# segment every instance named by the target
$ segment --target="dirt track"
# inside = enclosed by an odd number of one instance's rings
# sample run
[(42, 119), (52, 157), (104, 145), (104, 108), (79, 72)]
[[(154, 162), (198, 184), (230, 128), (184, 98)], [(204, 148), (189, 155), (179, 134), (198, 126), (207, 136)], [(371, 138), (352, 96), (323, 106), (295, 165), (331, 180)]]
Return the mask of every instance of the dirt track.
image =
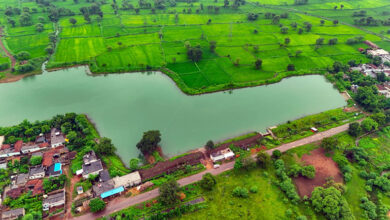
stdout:
[[(81, 220), (88, 220), (106, 216), (110, 214), (131, 206), (153, 199), (159, 195), (158, 188), (151, 191), (127, 198), (123, 199), (122, 198), (112, 202), (107, 205), (105, 210), (99, 213), (95, 214), (89, 213), (82, 216), (76, 217), (72, 219)], [(333, 136), (334, 135), (348, 130), (349, 125), (347, 124), (322, 132), (321, 132), (306, 138), (293, 142), (285, 144), (273, 149), (267, 151), (268, 154), (272, 154), (273, 151), (279, 149), (282, 153), (290, 149), (314, 142), (320, 141), (324, 138)], [(205, 173), (212, 173), (213, 175), (217, 175), (223, 172), (230, 170), (234, 168), (234, 161), (232, 162), (223, 164), (217, 169), (207, 170), (197, 174), (179, 180), (178, 183), (182, 186), (190, 184), (199, 181)]]
[[(0, 26), (0, 45), (2, 49), (10, 59), (11, 61), (11, 68), (7, 69), (10, 70), (10, 69), (15, 67), (16, 61), (15, 57), (13, 57), (13, 56), (6, 48), (2, 40), (3, 36), (3, 30)], [(7, 71), (6, 69), (5, 71)]]

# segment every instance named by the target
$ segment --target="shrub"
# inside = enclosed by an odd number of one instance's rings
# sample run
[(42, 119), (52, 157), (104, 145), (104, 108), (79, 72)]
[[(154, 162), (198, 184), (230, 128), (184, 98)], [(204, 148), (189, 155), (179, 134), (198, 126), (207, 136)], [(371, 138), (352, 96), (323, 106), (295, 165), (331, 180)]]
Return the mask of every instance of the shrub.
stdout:
[(233, 196), (237, 197), (246, 198), (248, 197), (248, 190), (246, 188), (242, 187), (239, 187), (239, 186), (235, 188), (232, 193), (233, 195)]
[(105, 203), (104, 201), (98, 198), (95, 198), (90, 201), (89, 205), (91, 212), (96, 212), (100, 211), (104, 209), (106, 204)]
[(277, 159), (282, 155), (280, 151), (278, 150), (274, 150), (272, 153), (272, 157), (276, 159)]
[(30, 160), (30, 164), (33, 166), (34, 166), (38, 165), (42, 163), (42, 157), (40, 156), (32, 156)]
[(316, 170), (315, 170), (314, 166), (310, 165), (308, 166), (306, 166), (302, 168), (301, 175), (310, 179), (311, 179), (315, 178), (315, 174)]
[(208, 173), (207, 172), (204, 176), (203, 174), (202, 180), (200, 182), (200, 186), (204, 189), (208, 190), (212, 190), (215, 185), (216, 185), (216, 181), (214, 176), (212, 174)]
[(249, 191), (252, 193), (257, 193), (258, 191), (258, 187), (256, 186), (252, 186)]

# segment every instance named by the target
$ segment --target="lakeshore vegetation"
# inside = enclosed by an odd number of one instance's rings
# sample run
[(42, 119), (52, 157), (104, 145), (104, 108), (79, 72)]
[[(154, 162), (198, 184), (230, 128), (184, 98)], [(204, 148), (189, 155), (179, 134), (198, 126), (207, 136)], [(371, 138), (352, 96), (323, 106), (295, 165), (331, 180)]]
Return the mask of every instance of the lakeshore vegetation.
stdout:
[[(184, 92), (194, 94), (276, 82), (285, 77), (304, 74), (320, 74), (325, 72), (337, 61), (346, 64), (350, 59), (365, 63), (368, 59), (357, 50), (361, 47), (366, 47), (361, 41), (369, 40), (385, 47), (390, 45), (387, 41), (386, 24), (386, 0), (379, 0), (372, 4), (367, 0), (350, 2), (320, 1), (283, 1), (229, 0), (222, 1), (202, 0), (181, 1), (145, 0), (136, 1), (122, 0), (75, 0), (55, 1), (43, 0), (35, 1), (0, 1), (0, 23), (4, 37), (2, 41), (18, 62), (12, 74), (19, 74), (39, 69), (44, 60), (49, 59), (48, 68), (54, 68), (85, 64), (95, 73), (107, 73), (135, 71), (161, 70), (171, 77)], [(379, 11), (385, 16), (373, 18), (377, 25), (355, 22), (354, 18), (366, 18)], [(10, 65), (10, 60), (1, 51), (0, 62), (6, 70)], [(355, 14), (364, 6), (366, 13), (362, 16)]]

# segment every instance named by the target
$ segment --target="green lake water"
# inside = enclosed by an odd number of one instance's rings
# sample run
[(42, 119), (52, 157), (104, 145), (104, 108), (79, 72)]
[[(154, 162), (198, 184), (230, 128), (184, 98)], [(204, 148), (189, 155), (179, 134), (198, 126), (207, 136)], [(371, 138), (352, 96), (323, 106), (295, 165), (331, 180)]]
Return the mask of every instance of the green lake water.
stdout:
[(57, 114), (69, 112), (86, 113), (96, 124), (101, 135), (111, 138), (118, 149), (118, 153), (127, 165), (130, 158), (136, 157), (139, 153), (135, 145), (140, 139), (144, 131), (155, 129), (161, 130), (162, 136), (162, 146), (164, 153), (170, 156), (200, 147), (210, 140), (218, 141), (252, 131), (264, 131), (268, 127), (307, 115), (343, 106), (346, 104), (343, 98), (323, 76), (314, 75), (289, 78), (276, 84), (235, 90), (231, 92), (221, 92), (196, 96), (187, 96), (178, 89), (171, 79), (160, 73), (148, 73), (115, 74), (93, 77), (86, 75), (86, 67), (77, 67), (53, 72), (26, 78), (18, 82), (6, 84), (0, 84), (0, 126), (7, 126), (19, 123), (25, 118), (31, 121), (48, 119)]

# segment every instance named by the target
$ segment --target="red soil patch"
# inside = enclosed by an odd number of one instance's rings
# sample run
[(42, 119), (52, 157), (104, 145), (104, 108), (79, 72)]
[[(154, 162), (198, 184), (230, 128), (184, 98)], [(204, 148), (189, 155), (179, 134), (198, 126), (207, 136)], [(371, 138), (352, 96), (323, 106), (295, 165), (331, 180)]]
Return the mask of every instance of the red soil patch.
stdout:
[(326, 183), (327, 178), (332, 177), (336, 183), (342, 183), (343, 179), (342, 175), (336, 163), (332, 159), (325, 156), (325, 149), (319, 148), (311, 151), (311, 155), (303, 155), (301, 160), (307, 165), (313, 165), (316, 170), (316, 175), (314, 179), (310, 179), (303, 177), (294, 178), (294, 182), (298, 189), (298, 193), (301, 197), (306, 196), (310, 197), (312, 192), (315, 187), (322, 186)]

